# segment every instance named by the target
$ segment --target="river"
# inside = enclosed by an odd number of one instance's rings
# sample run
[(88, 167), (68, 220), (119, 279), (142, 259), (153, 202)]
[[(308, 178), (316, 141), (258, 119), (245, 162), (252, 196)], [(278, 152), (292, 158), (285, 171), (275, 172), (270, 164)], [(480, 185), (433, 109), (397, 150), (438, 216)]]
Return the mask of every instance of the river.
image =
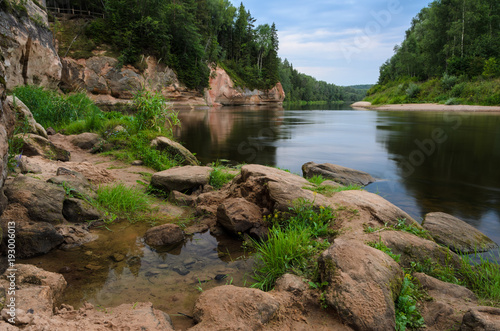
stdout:
[(327, 162), (365, 171), (377, 178), (376, 182), (366, 187), (368, 191), (379, 194), (407, 212), (419, 222), (427, 212), (442, 211), (453, 215), (476, 227), (496, 242), (500, 242), (500, 114), (423, 112), (393, 112), (352, 110), (347, 104), (330, 109), (274, 109), (231, 107), (203, 110), (182, 110), (178, 113), (183, 126), (176, 132), (177, 138), (205, 164), (219, 160), (229, 160), (233, 163), (253, 163), (281, 167), (301, 175), (301, 165), (310, 161), (318, 163)]

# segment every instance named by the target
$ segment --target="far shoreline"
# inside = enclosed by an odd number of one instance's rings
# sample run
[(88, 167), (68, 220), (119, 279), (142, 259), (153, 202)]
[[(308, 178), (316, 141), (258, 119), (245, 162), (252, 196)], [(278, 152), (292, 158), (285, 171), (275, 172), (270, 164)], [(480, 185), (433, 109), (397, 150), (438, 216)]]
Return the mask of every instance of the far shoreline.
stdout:
[(468, 105), (446, 105), (433, 103), (425, 104), (395, 104), (377, 105), (373, 105), (369, 102), (362, 101), (351, 104), (351, 107), (358, 110), (372, 110), (395, 111), (414, 111), (449, 112), (475, 112), (496, 113), (500, 113), (500, 106), (490, 106)]

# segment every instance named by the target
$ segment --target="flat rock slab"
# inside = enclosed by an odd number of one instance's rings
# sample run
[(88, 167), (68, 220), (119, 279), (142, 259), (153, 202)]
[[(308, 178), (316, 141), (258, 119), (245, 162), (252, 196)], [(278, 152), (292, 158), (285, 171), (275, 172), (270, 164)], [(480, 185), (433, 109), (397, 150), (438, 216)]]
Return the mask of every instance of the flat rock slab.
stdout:
[(214, 170), (210, 167), (196, 166), (185, 166), (169, 169), (153, 174), (151, 181), (151, 185), (167, 192), (176, 191), (183, 192), (187, 192), (195, 190), (202, 186), (208, 185), (210, 178), (210, 173)]
[(472, 331), (483, 330), (487, 331), (492, 330), (500, 330), (500, 309), (493, 307), (481, 306), (483, 307), (476, 307), (472, 308), (464, 315), (460, 331)]
[(319, 259), (319, 269), (322, 282), (328, 282), (325, 292), (325, 297), (328, 304), (335, 308), (343, 320), (357, 330), (378, 330), (383, 331), (395, 329), (395, 309), (394, 302), (401, 288), (403, 272), (399, 264), (386, 254), (381, 251), (354, 240), (335, 239), (334, 243), (322, 253)]
[(179, 143), (165, 137), (160, 136), (156, 138), (151, 142), (151, 146), (159, 150), (164, 151), (170, 154), (174, 157), (178, 155), (182, 157), (183, 161), (183, 165), (191, 165), (195, 166), (199, 164), (199, 163), (195, 156), (186, 148)]
[(323, 178), (335, 180), (334, 181), (344, 185), (350, 185), (355, 184), (365, 186), (375, 181), (375, 179), (369, 174), (365, 172), (341, 166), (328, 163), (318, 164), (312, 162), (308, 162), (302, 166), (303, 176), (306, 178), (310, 178), (316, 175), (321, 175)]
[(467, 254), (477, 252), (482, 252), (498, 248), (498, 245), (481, 232), (465, 222), (451, 215), (441, 212), (427, 213), (422, 225), (430, 234), (437, 243), (448, 247), (454, 252)]

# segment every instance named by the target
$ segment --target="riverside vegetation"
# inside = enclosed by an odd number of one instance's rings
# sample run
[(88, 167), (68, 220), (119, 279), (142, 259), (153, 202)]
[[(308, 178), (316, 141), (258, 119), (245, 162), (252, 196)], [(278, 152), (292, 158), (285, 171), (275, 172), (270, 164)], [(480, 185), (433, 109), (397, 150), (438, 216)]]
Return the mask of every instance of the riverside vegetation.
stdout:
[(500, 42), (500, 6), (497, 1), (492, 0), (468, 1), (452, 0), (450, 1), (433, 1), (414, 18), (402, 44), (395, 47), (395, 55), (380, 67), (380, 75), (377, 85), (369, 90), (367, 100), (374, 104), (389, 103), (428, 103), (496, 105), (500, 105), (500, 50), (497, 46)]
[[(179, 161), (161, 153), (150, 147), (149, 141), (160, 134), (171, 137), (171, 126), (178, 124), (175, 113), (165, 108), (164, 100), (156, 94), (140, 93), (135, 97), (136, 115), (129, 115), (113, 112), (103, 113), (83, 94), (62, 96), (56, 93), (29, 86), (15, 88), (14, 94), (31, 108), (36, 120), (67, 133), (76, 133), (91, 131), (101, 134), (112, 147), (107, 153), (126, 160), (142, 159), (148, 166), (161, 170), (180, 165)], [(251, 244), (256, 253), (255, 282), (252, 286), (265, 290), (271, 290), (279, 277), (286, 273), (294, 273), (309, 280), (309, 286), (322, 292), (320, 298), (322, 307), (327, 305), (323, 291), (328, 284), (320, 280), (316, 257), (329, 247), (339, 232), (336, 223), (339, 212), (345, 212), (345, 207), (314, 206), (312, 202), (298, 199), (288, 212), (276, 212), (264, 218), (270, 229), (267, 241), (253, 240)], [(483, 304), (500, 307), (500, 272), (497, 263), (482, 258), (478, 261), (463, 255), (458, 269), (450, 264), (439, 264), (434, 261), (414, 262), (406, 269), (401, 290), (396, 300), (396, 323), (398, 330), (423, 327), (423, 319), (419, 311), (420, 303), (428, 297), (412, 275), (416, 272), (423, 272), (444, 281), (466, 286), (479, 296)], [(140, 190), (127, 188), (122, 183), (99, 189), (96, 204), (119, 219), (151, 219), (143, 216), (151, 213), (153, 203), (150, 196)], [(383, 231), (403, 231), (428, 239), (427, 232), (400, 219), (392, 226), (387, 225), (377, 228), (365, 227), (365, 233), (375, 233)], [(360, 186), (322, 189), (325, 179), (319, 175), (310, 179), (311, 186), (305, 188), (314, 192), (315, 196), (327, 196), (342, 190), (360, 190)], [(216, 163), (210, 177), (210, 183), (216, 188), (221, 188), (235, 177), (233, 173), (228, 175), (224, 167)], [(393, 253), (382, 241), (368, 243), (398, 261), (400, 256)], [(351, 209), (346, 211), (355, 215), (359, 211)], [(51, 112), (60, 110), (57, 116), (51, 116)], [(113, 130), (119, 125), (125, 130)], [(167, 121), (170, 127), (162, 126)], [(141, 123), (136, 122), (138, 118), (142, 118)]]

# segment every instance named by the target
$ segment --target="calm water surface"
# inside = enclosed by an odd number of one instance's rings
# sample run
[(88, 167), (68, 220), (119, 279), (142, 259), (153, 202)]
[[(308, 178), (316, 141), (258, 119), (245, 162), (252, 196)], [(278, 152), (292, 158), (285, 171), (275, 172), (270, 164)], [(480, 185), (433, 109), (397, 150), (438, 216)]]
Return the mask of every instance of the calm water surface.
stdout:
[(354, 110), (345, 106), (335, 110), (290, 110), (235, 108), (183, 111), (179, 113), (183, 126), (177, 133), (178, 138), (204, 163), (225, 159), (240, 163), (253, 163), (277, 166), (301, 174), (301, 165), (310, 161), (319, 163), (328, 162), (368, 172), (379, 180), (365, 188), (369, 191), (378, 193), (407, 212), (418, 220), (429, 212), (441, 211), (457, 216), (482, 231), (495, 241), (500, 244), (500, 118), (499, 114), (422, 112), (384, 112)]

